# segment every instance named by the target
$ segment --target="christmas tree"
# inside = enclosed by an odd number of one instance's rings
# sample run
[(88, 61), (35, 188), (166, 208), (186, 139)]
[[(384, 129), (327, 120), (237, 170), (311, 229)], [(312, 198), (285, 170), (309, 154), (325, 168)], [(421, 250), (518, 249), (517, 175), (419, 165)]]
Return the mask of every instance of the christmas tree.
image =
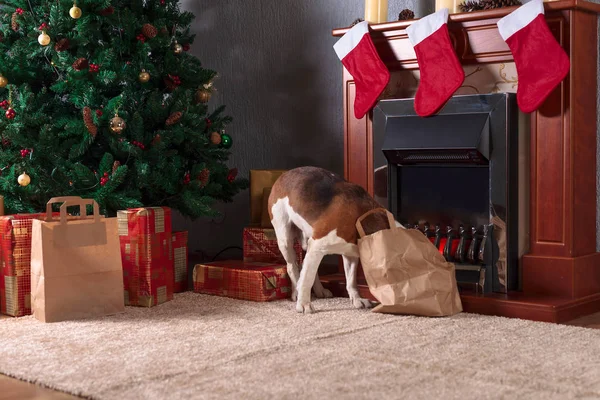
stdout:
[(59, 0), (5, 0), (0, 3), (0, 104), (6, 111), (0, 118), (0, 193), (4, 196), (7, 213), (40, 212), (51, 197), (69, 195), (95, 199), (107, 215), (114, 215), (117, 210), (142, 206), (168, 206), (191, 218), (216, 214), (213, 207), (216, 201), (230, 201), (237, 192), (247, 186), (247, 180), (236, 178), (237, 171), (226, 166), (232, 141), (224, 129), (232, 119), (224, 114), (224, 106), (211, 108), (209, 101), (216, 72), (202, 67), (198, 59), (187, 53), (195, 37), (188, 29), (195, 15), (180, 10), (177, 0)]

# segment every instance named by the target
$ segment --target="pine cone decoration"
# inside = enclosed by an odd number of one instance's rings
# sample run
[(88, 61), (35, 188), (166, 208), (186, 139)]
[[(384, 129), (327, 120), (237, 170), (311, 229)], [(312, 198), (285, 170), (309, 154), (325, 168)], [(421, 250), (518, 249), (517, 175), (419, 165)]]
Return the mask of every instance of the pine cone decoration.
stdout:
[(198, 177), (198, 180), (201, 182), (202, 186), (206, 186), (209, 180), (210, 176), (210, 171), (206, 168), (204, 168), (200, 173)]
[(521, 1), (519, 0), (480, 0), (481, 5), (482, 5), (484, 10), (488, 10), (506, 7), (518, 6), (522, 5)]
[(20, 26), (19, 25), (17, 20), (18, 16), (18, 14), (19, 13), (15, 12), (12, 14), (11, 23), (11, 27), (14, 32), (18, 31)]
[(170, 126), (175, 124), (179, 122), (182, 117), (183, 113), (179, 111), (172, 113), (167, 119), (165, 124), (167, 125), (165, 126)]
[(155, 37), (157, 35), (158, 31), (153, 25), (147, 23), (143, 25), (141, 30), (144, 35), (145, 36), (150, 39)]
[(97, 135), (97, 128), (94, 124), (92, 113), (92, 111), (90, 107), (84, 107), (83, 112), (83, 117), (84, 123), (89, 133), (94, 137)]
[(409, 9), (403, 9), (399, 14), (398, 20), (401, 21), (407, 20), (411, 20), (415, 18), (415, 15), (413, 11)]
[(120, 161), (116, 160), (118, 161), (114, 161), (112, 168), (112, 173), (114, 174), (115, 172), (121, 165)]
[(364, 21), (364, 19), (360, 18), (358, 18), (354, 20), (350, 26), (352, 26), (350, 27), (354, 26), (359, 23)]
[(58, 52), (64, 51), (68, 49), (70, 45), (69, 40), (66, 38), (62, 38), (56, 43), (54, 49)]
[(88, 60), (84, 58), (78, 58), (72, 65), (75, 70), (80, 71), (86, 69), (88, 69), (89, 65)]
[(484, 10), (483, 5), (480, 1), (476, 0), (466, 0), (466, 1), (462, 3), (458, 6), (460, 11), (463, 12), (470, 12)]

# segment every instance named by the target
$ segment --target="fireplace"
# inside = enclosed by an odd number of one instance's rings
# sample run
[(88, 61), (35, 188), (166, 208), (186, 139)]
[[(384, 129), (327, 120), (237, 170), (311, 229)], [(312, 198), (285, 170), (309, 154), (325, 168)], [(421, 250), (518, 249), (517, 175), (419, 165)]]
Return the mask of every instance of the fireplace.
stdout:
[(519, 215), (519, 202), (527, 196), (527, 187), (519, 179), (519, 160), (524, 160), (525, 143), (519, 142), (519, 115), (515, 94), (498, 94), (454, 96), (436, 116), (423, 119), (415, 114), (413, 99), (381, 100), (373, 111), (373, 130), (375, 185), (374, 192), (377, 200), (391, 211), (399, 222), (428, 236), (448, 261), (456, 264), (458, 286), (479, 292), (506, 292), (519, 288), (519, 258), (524, 252), (522, 237), (528, 234), (520, 229), (528, 225), (522, 221), (527, 215)]

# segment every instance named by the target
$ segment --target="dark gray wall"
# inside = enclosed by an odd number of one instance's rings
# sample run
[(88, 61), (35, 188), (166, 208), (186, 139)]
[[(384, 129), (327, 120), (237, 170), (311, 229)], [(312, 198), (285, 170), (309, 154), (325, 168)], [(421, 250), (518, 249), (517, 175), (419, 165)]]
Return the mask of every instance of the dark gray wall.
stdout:
[[(336, 40), (331, 34), (331, 28), (348, 26), (355, 18), (364, 16), (364, 0), (183, 0), (183, 8), (194, 12), (196, 19), (191, 28), (198, 35), (190, 52), (200, 58), (204, 66), (218, 71), (221, 77), (214, 83), (218, 90), (210, 105), (225, 104), (234, 121), (228, 128), (234, 142), (231, 166), (238, 167), (241, 175), (246, 177), (250, 169), (287, 169), (304, 165), (320, 166), (341, 174), (343, 170), (343, 137), (341, 64), (332, 48)], [(231, 245), (241, 245), (241, 230), (249, 221), (249, 192), (245, 191), (235, 198), (235, 202), (219, 207), (226, 217), (222, 220), (189, 222), (176, 217), (175, 228), (190, 230), (190, 249), (200, 249), (211, 254)], [(433, 11), (433, 1), (415, 0), (389, 0), (389, 19), (397, 18), (398, 13), (405, 8), (412, 8), (418, 17)], [(227, 255), (240, 254), (233, 251)]]

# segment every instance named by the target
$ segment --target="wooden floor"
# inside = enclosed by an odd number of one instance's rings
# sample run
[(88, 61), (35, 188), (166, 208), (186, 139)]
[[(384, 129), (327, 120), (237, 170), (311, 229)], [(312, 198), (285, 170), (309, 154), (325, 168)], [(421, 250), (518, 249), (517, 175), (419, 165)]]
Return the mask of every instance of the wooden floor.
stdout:
[[(73, 396), (60, 392), (44, 388), (25, 382), (5, 376), (0, 374), (0, 400), (13, 400), (17, 399), (22, 400), (69, 400), (78, 399), (78, 397)], [(600, 329), (600, 313), (596, 313), (591, 315), (574, 320), (568, 323), (568, 325), (578, 326), (596, 329)]]

